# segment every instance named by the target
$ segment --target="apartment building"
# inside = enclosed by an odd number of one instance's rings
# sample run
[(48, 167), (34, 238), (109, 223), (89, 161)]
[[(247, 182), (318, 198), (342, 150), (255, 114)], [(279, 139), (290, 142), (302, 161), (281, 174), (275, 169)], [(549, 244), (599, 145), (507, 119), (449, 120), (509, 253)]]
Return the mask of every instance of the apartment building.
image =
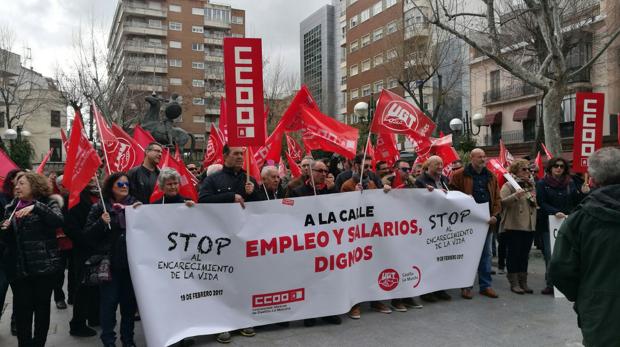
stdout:
[[(509, 150), (513, 148), (520, 154), (528, 154), (535, 137), (536, 127), (542, 120), (542, 92), (514, 77), (489, 59), (471, 49), (470, 58), (470, 95), (471, 113), (476, 117), (484, 117), (477, 139), (479, 145), (488, 146), (491, 151), (496, 148), (500, 138), (507, 144)], [(582, 91), (605, 93), (605, 104), (604, 135), (617, 134), (618, 128), (616, 115), (620, 112), (620, 40), (616, 40), (591, 68), (580, 73), (571, 80), (562, 105), (561, 135), (563, 139), (563, 146), (569, 157), (574, 130), (575, 110), (575, 93)], [(583, 31), (585, 39), (575, 42), (566, 62), (570, 68), (576, 71), (588, 61), (599, 51), (609, 34), (620, 26), (620, 3), (608, 0), (589, 0), (580, 3), (581, 7), (576, 9), (568, 23), (588, 23), (575, 29)], [(523, 64), (535, 64), (527, 61)]]
[(108, 48), (112, 56), (109, 73), (119, 77), (119, 83), (125, 83), (130, 90), (144, 92), (136, 94), (135, 104), (144, 104), (144, 97), (154, 91), (164, 98), (169, 98), (174, 92), (182, 98), (183, 114), (177, 125), (195, 136), (198, 149), (204, 148), (206, 137), (211, 122), (218, 122), (220, 97), (224, 96), (223, 37), (245, 37), (245, 11), (205, 0), (152, 0), (146, 1), (132, 0), (118, 2), (108, 42)]

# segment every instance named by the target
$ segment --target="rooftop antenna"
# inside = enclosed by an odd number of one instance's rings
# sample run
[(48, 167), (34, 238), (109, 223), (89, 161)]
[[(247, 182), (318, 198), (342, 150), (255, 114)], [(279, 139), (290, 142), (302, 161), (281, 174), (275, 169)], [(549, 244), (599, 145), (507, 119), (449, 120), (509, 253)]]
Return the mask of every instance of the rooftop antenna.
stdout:
[(26, 47), (25, 50), (24, 65), (26, 66), (30, 66), (30, 70), (33, 70), (32, 63), (32, 52), (30, 47)]

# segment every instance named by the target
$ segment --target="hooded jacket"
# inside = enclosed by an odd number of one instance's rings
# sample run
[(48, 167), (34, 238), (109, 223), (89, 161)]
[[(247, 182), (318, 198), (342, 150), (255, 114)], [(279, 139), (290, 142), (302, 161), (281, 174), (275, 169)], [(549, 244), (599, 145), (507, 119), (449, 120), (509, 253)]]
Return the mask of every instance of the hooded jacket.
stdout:
[(571, 301), (575, 301), (574, 308), (578, 316), (578, 323), (582, 331), (585, 346), (620, 346), (620, 329), (617, 329), (620, 318), (620, 273), (618, 269), (620, 262), (620, 183), (595, 189), (575, 210), (564, 222), (559, 230), (550, 264), (549, 275), (554, 285)]

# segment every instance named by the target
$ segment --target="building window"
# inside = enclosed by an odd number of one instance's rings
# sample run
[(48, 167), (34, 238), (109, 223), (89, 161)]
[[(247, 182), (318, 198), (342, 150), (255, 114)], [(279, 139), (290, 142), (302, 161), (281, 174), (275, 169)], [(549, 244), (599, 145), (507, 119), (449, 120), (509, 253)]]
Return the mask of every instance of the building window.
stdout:
[(181, 42), (177, 41), (169, 41), (169, 47), (172, 48), (180, 48), (178, 49), (182, 48), (182, 46)]
[(358, 24), (358, 16), (356, 15), (354, 16), (350, 19), (350, 28), (353, 28), (357, 26)]
[(205, 116), (203, 115), (194, 115), (192, 121), (193, 119), (193, 123), (205, 123)]
[(571, 122), (575, 121), (576, 105), (576, 94), (572, 94), (565, 96), (562, 101), (562, 116), (563, 114), (562, 122)]
[(379, 2), (374, 5), (373, 4), (372, 11), (372, 15), (374, 16), (382, 12), (383, 9), (382, 2), (383, 1), (379, 1)]
[(231, 14), (229, 9), (207, 8), (205, 10), (205, 20), (207, 21), (211, 21), (223, 23), (227, 24), (230, 23), (231, 19)]
[(180, 59), (169, 59), (169, 66), (172, 67), (182, 67), (182, 60)]
[(350, 100), (354, 100), (358, 98), (359, 94), (359, 90), (357, 89), (353, 89), (352, 91), (351, 89), (350, 96)]
[(204, 44), (202, 43), (192, 43), (192, 50), (195, 51), (204, 51)]
[(392, 50), (388, 50), (386, 54), (386, 58), (388, 61), (394, 59), (396, 59), (398, 55), (396, 49), (390, 49)]
[(398, 83), (396, 79), (390, 79), (388, 83), (388, 89), (392, 89), (397, 87), (398, 85)]
[(204, 16), (205, 12), (204, 14), (204, 8), (192, 8), (192, 14), (197, 15)]
[(169, 80), (170, 85), (180, 85), (182, 84), (182, 80), (179, 78), (170, 78), (170, 82)]
[(62, 160), (62, 140), (60, 139), (50, 139), (49, 142), (50, 149), (52, 150), (50, 158), (51, 163), (52, 162), (61, 162)]
[(364, 47), (370, 44), (370, 35), (366, 35), (362, 37), (361, 42), (361, 46)]
[[(490, 71), (490, 83), (491, 93), (499, 98), (500, 88), (500, 70)], [(495, 98), (492, 99), (495, 100)]]
[(192, 86), (195, 87), (204, 87), (204, 80), (200, 80), (194, 79), (192, 81)]
[[(61, 127), (61, 120), (60, 111), (51, 111), (50, 115), (51, 123), (51, 127)], [(2, 113), (2, 116), (4, 116), (4, 113)]]
[(182, 31), (182, 23), (178, 22), (169, 22), (169, 29), (175, 31)]
[(195, 105), (204, 105), (204, 99), (202, 98), (196, 98), (196, 97), (192, 99), (192, 103)]
[(373, 41), (377, 41), (381, 39), (383, 36), (383, 28), (379, 28), (373, 32)]
[(204, 69), (204, 63), (202, 62), (192, 62), (192, 68), (195, 69)]
[(358, 50), (359, 43), (356, 39), (355, 41), (351, 42), (350, 47), (350, 52), (354, 52)]
[(361, 71), (364, 72), (370, 70), (371, 66), (371, 60), (369, 59), (365, 60), (362, 63)]
[(389, 34), (393, 33), (397, 31), (397, 22), (395, 21), (389, 22), (386, 28), (387, 34)]
[(375, 67), (383, 64), (383, 53), (380, 53), (374, 57), (374, 65)]
[(386, 9), (396, 4), (397, 2), (397, 0), (385, 0), (385, 7)]
[(160, 20), (153, 19), (149, 19), (148, 22), (148, 26), (151, 28), (162, 28), (162, 21)]
[(204, 33), (204, 27), (200, 26), (192, 26), (192, 32), (195, 33)]
[(366, 85), (362, 87), (362, 97), (370, 95), (371, 91), (371, 89), (370, 85)]
[(370, 9), (366, 9), (360, 13), (360, 22), (362, 22), (362, 23), (366, 21), (370, 18)]
[(358, 74), (358, 66), (357, 64), (350, 66), (350, 72), (349, 76), (354, 76)]
[(239, 16), (232, 16), (231, 19), (232, 24), (237, 24), (241, 25), (244, 24), (244, 18)]
[(373, 84), (373, 88), (375, 93), (379, 93), (384, 88), (384, 84), (383, 80), (379, 81), (378, 81)]
[(181, 11), (181, 6), (179, 5), (171, 5), (173, 4), (169, 5), (169, 11), (174, 12), (180, 13)]

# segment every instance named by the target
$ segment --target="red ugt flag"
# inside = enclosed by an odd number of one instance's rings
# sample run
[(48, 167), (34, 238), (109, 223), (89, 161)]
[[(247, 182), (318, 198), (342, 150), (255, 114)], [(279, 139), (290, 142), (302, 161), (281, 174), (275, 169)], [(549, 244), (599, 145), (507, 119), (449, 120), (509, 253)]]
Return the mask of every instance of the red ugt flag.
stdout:
[(97, 153), (83, 132), (83, 125), (80, 113), (76, 112), (71, 131), (69, 142), (69, 149), (67, 156), (62, 184), (69, 192), (69, 201), (68, 208), (70, 209), (78, 203), (80, 193), (86, 186), (96, 173), (98, 168), (102, 163)]

